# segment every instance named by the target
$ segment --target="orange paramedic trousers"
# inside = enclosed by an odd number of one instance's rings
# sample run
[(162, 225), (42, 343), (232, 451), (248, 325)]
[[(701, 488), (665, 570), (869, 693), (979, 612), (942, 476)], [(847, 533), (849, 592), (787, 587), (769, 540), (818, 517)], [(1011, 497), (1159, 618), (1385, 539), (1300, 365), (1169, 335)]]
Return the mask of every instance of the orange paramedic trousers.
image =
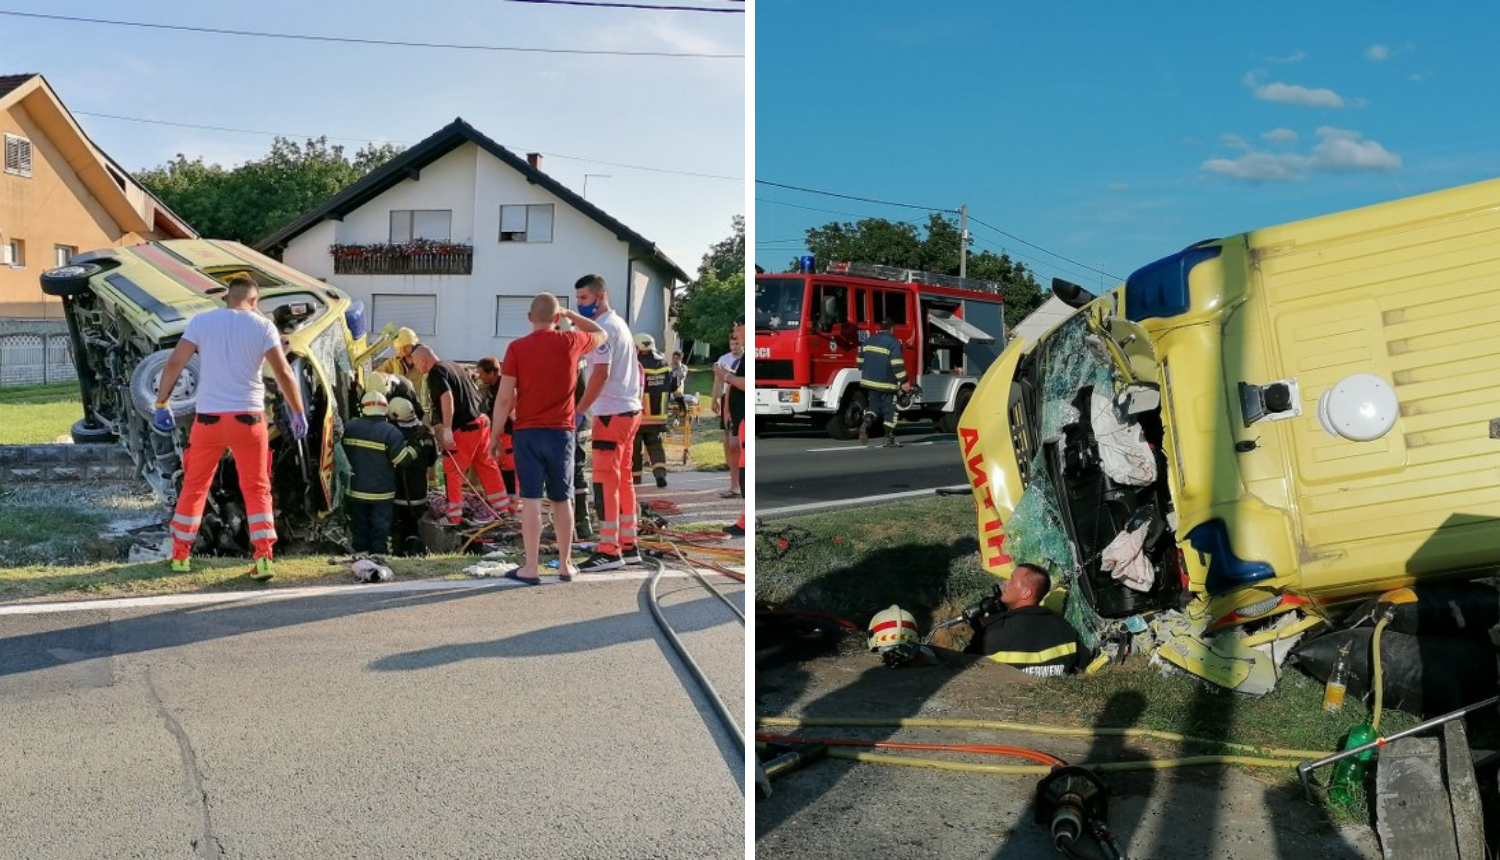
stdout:
[(224, 453), (227, 449), (233, 456), (245, 505), (249, 537), (256, 558), (270, 558), (277, 538), (273, 521), (267, 424), (261, 413), (198, 414), (191, 428), (184, 458), (184, 480), (171, 525), (173, 540), (172, 558), (181, 560), (189, 557), (200, 527), (208, 493)]
[(635, 548), (637, 536), (636, 496), (632, 478), (632, 460), (634, 439), (641, 422), (641, 413), (598, 416), (592, 419), (593, 479), (599, 504), (600, 538), (597, 551), (617, 556)]
[(455, 450), (443, 452), (443, 468), (448, 522), (453, 525), (462, 524), (464, 476), (472, 464), (478, 474), (485, 493), (485, 499), (495, 515), (506, 515), (512, 512), (511, 502), (498, 466), (489, 451), (491, 440), (489, 418), (481, 415), (468, 430), (454, 429)]

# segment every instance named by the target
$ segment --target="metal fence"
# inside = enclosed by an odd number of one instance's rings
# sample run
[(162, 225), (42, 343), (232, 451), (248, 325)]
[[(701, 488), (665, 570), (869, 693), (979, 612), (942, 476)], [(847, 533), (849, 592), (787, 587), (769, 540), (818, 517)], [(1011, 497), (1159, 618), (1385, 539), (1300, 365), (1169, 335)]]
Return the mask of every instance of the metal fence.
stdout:
[(71, 355), (69, 337), (65, 334), (10, 333), (0, 335), (0, 387), (69, 382), (75, 382), (78, 378)]

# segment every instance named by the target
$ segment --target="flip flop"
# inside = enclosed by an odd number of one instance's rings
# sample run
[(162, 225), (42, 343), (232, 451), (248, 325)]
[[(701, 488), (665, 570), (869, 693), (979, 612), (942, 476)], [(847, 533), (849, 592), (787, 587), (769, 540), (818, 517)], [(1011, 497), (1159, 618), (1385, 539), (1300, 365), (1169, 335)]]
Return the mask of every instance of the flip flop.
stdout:
[(523, 577), (518, 574), (519, 568), (510, 571), (505, 574), (503, 578), (515, 581), (527, 585), (539, 585), (543, 583), (540, 578), (529, 578)]
[(559, 580), (562, 582), (572, 582), (579, 573), (578, 569), (574, 566), (570, 565), (568, 570), (560, 570), (558, 574)]
[(739, 492), (727, 491), (719, 493), (719, 497), (724, 499), (741, 498), (743, 494)]

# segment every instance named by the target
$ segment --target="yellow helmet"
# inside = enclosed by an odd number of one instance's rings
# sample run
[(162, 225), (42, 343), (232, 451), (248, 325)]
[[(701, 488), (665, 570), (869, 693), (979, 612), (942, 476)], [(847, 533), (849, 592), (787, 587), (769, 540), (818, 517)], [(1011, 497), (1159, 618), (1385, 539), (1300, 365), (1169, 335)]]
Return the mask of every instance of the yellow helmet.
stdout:
[(868, 630), (868, 646), (871, 651), (880, 651), (905, 643), (920, 644), (920, 639), (917, 630), (915, 619), (910, 613), (893, 604), (890, 608), (877, 614), (871, 619)]
[(412, 403), (404, 397), (390, 398), (386, 414), (388, 418), (399, 423), (404, 423), (415, 419), (415, 411)]
[(377, 391), (370, 390), (365, 393), (361, 401), (362, 414), (383, 416), (387, 414), (388, 404), (385, 395)]
[(420, 343), (418, 336), (413, 330), (407, 327), (400, 327), (397, 332), (394, 341), (395, 350), (398, 356), (404, 356)]

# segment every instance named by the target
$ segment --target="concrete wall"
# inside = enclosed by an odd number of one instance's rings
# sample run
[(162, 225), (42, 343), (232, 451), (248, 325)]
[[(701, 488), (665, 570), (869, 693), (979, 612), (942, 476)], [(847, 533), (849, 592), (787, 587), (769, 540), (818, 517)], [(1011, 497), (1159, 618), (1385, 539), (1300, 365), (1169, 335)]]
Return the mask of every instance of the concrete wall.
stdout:
[(49, 445), (12, 445), (0, 446), (0, 484), (48, 482), (123, 481), (136, 479), (135, 467), (126, 451), (117, 444), (72, 445), (68, 444)]

